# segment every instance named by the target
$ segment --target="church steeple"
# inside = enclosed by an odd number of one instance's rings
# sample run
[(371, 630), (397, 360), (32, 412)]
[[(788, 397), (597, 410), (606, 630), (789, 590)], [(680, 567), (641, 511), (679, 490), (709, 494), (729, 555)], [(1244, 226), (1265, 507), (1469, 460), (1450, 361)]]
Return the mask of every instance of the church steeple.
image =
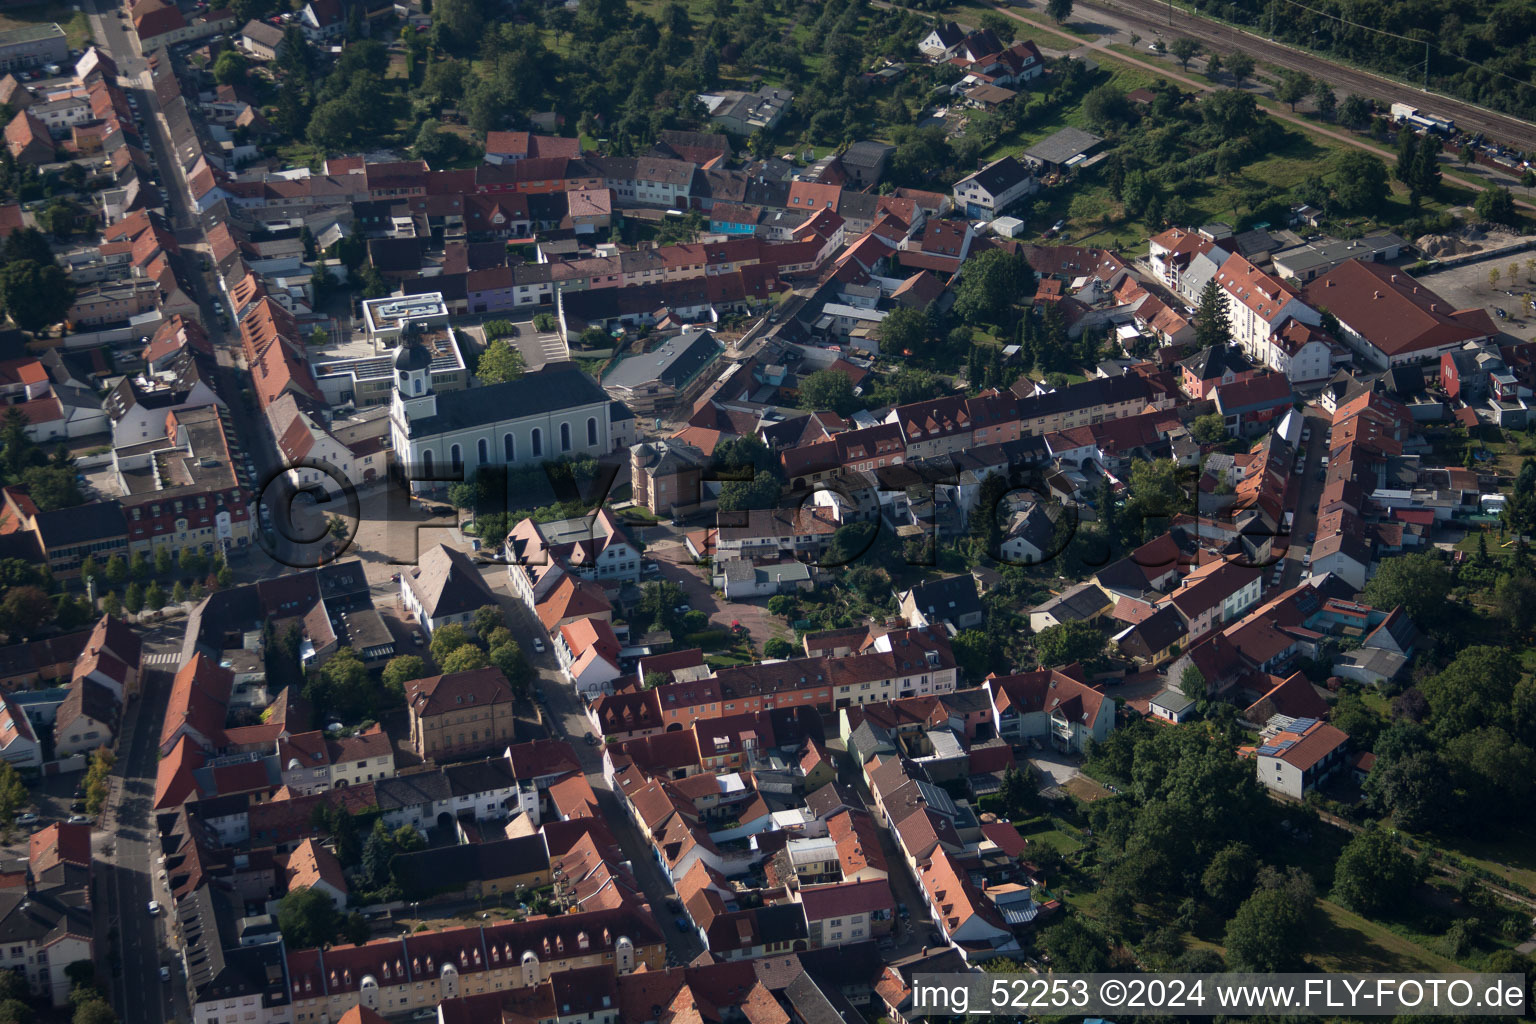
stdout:
[(394, 361), (395, 383), (395, 403), (407, 421), (437, 414), (430, 370), (433, 357), (422, 341), (418, 332), (408, 327), (402, 334), (402, 343)]

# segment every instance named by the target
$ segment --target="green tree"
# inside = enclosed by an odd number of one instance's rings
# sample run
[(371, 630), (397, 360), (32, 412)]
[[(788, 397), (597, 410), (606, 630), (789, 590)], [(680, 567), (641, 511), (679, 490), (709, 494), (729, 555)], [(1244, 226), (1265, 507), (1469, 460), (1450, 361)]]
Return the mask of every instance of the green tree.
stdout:
[(778, 659), (787, 659), (793, 656), (796, 650), (793, 644), (781, 637), (772, 637), (765, 642), (763, 648), (763, 654), (765, 658)]
[(148, 610), (157, 611), (165, 607), (166, 601), (166, 595), (164, 590), (158, 582), (151, 582), (144, 592), (145, 605)]
[(1318, 114), (1326, 120), (1332, 120), (1337, 109), (1338, 102), (1332, 86), (1323, 79), (1319, 78), (1313, 81), (1311, 94), (1315, 102)]
[(1287, 103), (1290, 109), (1294, 113), (1296, 103), (1307, 97), (1312, 92), (1312, 83), (1310, 77), (1303, 73), (1292, 71), (1284, 71), (1275, 87), (1275, 98), (1281, 102)]
[(1042, 931), (1039, 938), (1040, 944), (1050, 955), (1057, 970), (1078, 973), (1092, 973), (1106, 971), (1109, 965), (1108, 950), (1104, 938), (1085, 923), (1079, 915), (1071, 914), (1058, 923)]
[(513, 640), (490, 646), (487, 656), (489, 663), (500, 670), (508, 680), (516, 694), (520, 696), (524, 695), (533, 678), (533, 670), (520, 645)]
[(144, 608), (144, 594), (142, 585), (136, 581), (129, 584), (125, 593), (124, 602), (124, 607), (131, 615), (138, 615)]
[(1016, 302), (1033, 294), (1035, 287), (1035, 275), (1021, 254), (998, 248), (988, 250), (968, 260), (963, 268), (960, 285), (957, 289), (954, 310), (966, 323), (977, 325), (985, 323), (1002, 324), (1011, 320), (1011, 313)]
[(184, 604), (188, 599), (188, 591), (184, 582), (180, 580), (176, 580), (173, 586), (171, 597), (172, 604), (179, 605)]
[(1308, 925), (1314, 901), (1309, 898), (1302, 902), (1283, 890), (1266, 888), (1258, 891), (1243, 902), (1226, 928), (1224, 940), (1228, 959), (1235, 970), (1270, 973), (1300, 969), (1308, 941)]
[(1364, 601), (1376, 608), (1389, 609), (1400, 606), (1414, 620), (1423, 620), (1442, 609), (1452, 584), (1450, 572), (1438, 555), (1425, 552), (1408, 554), (1380, 560), (1376, 573), (1367, 583), (1362, 593)]
[(179, 568), (184, 573), (190, 575), (200, 575), (207, 570), (208, 565), (206, 557), (194, 547), (189, 546), (181, 549), (178, 559)]
[(1361, 150), (1350, 148), (1341, 153), (1336, 161), (1330, 183), (1338, 201), (1344, 209), (1354, 212), (1370, 212), (1380, 208), (1390, 193), (1388, 170), (1384, 162), (1374, 155)]
[(1208, 695), (1208, 682), (1199, 668), (1192, 664), (1185, 667), (1180, 677), (1180, 692), (1185, 696), (1196, 701), (1205, 700)]
[(835, 370), (820, 370), (812, 373), (799, 381), (800, 407), (812, 410), (828, 410), (844, 415), (853, 410), (857, 400), (848, 377)]
[(525, 370), (525, 362), (520, 351), (509, 342), (503, 340), (491, 341), (480, 357), (476, 370), (476, 377), (484, 384), (495, 384), (517, 379), (522, 376)]
[(1219, 413), (1211, 413), (1196, 418), (1191, 425), (1191, 434), (1198, 442), (1214, 444), (1224, 442), (1228, 438), (1224, 417)]
[(722, 512), (736, 512), (757, 509), (770, 509), (776, 506), (782, 487), (781, 482), (777, 476), (765, 470), (757, 472), (751, 480), (730, 480), (721, 485), (718, 498), (718, 509)]
[(1446, 769), (1432, 751), (1419, 749), (1400, 757), (1384, 758), (1380, 756), (1367, 778), (1364, 789), (1369, 805), (1378, 813), (1389, 814), (1394, 827), (1411, 831), (1421, 831), (1445, 826), (1444, 810), (1453, 798)]
[(1047, 0), (1046, 7), (1047, 14), (1059, 24), (1063, 24), (1070, 19), (1073, 9), (1073, 0)]
[(359, 717), (372, 711), (373, 692), (369, 682), (366, 668), (353, 650), (345, 647), (339, 649), (327, 660), (304, 690), (305, 697), (320, 711), (349, 719)]
[(1358, 129), (1367, 123), (1370, 117), (1370, 107), (1367, 99), (1351, 92), (1339, 105), (1338, 112), (1338, 120), (1347, 127)]
[(1403, 897), (1417, 885), (1418, 879), (1414, 860), (1395, 838), (1376, 828), (1368, 828), (1354, 836), (1342, 851), (1335, 866), (1333, 898), (1363, 916), (1375, 918), (1403, 905)]
[(74, 300), (75, 288), (61, 268), (52, 263), (42, 265), (29, 261), (19, 261), (0, 266), (0, 301), (19, 329), (35, 334), (43, 328), (63, 320)]
[(16, 815), (29, 801), (29, 794), (19, 774), (11, 763), (0, 761), (0, 822), (7, 826), (11, 825)]
[(88, 554), (82, 561), (80, 568), (80, 577), (83, 582), (93, 582), (99, 587), (104, 578), (102, 570), (94, 556)]
[(97, 993), (93, 993), (90, 997), (82, 1000), (76, 1005), (71, 1020), (73, 1024), (117, 1024), (117, 1018), (111, 1006)]
[[(1536, 581), (1530, 574), (1522, 572), (1515, 574), (1501, 574), (1496, 583), (1493, 597), (1500, 613), (1513, 631), (1522, 636), (1528, 633), (1536, 622)], [(1478, 540), (1483, 541), (1481, 533)]]
[(1035, 634), (1031, 641), (1041, 666), (1050, 667), (1095, 660), (1103, 653), (1104, 639), (1099, 630), (1085, 622), (1067, 622), (1049, 627)]
[(432, 633), (430, 647), (433, 660), (440, 665), (447, 656), (455, 650), (469, 643), (467, 633), (463, 626), (456, 623), (448, 623), (436, 628)]
[(1258, 863), (1253, 851), (1245, 842), (1232, 842), (1218, 851), (1207, 866), (1201, 878), (1201, 885), (1213, 909), (1224, 916), (1233, 913), (1252, 889)]
[(417, 655), (406, 654), (397, 656), (389, 661), (381, 673), (381, 677), (384, 684), (403, 693), (404, 686), (407, 682), (425, 677), (425, 662)]
[(926, 339), (927, 319), (922, 311), (906, 306), (899, 306), (889, 312), (878, 326), (878, 333), (883, 351), (890, 354), (920, 353)]
[(1243, 51), (1237, 51), (1226, 58), (1225, 65), (1235, 84), (1240, 87), (1253, 74), (1255, 67), (1253, 59)]
[(215, 62), (213, 68), (213, 74), (216, 82), (221, 85), (237, 86), (245, 84), (248, 68), (248, 62), (244, 54), (239, 50), (231, 48), (223, 51)]
[(35, 1013), (31, 1006), (18, 999), (7, 999), (0, 1003), (0, 1024), (33, 1024), (35, 1017)]
[(1214, 279), (1208, 280), (1201, 292), (1194, 320), (1196, 347), (1225, 347), (1231, 341), (1231, 325), (1224, 292)]
[(149, 578), (151, 571), (150, 565), (142, 549), (133, 553), (130, 559), (129, 568), (130, 576), (135, 580), (143, 582)]
[(108, 590), (102, 599), (102, 609), (104, 614), (113, 618), (121, 618), (123, 609), (121, 600), (115, 591)]
[(1511, 193), (1507, 188), (1497, 187), (1489, 187), (1478, 193), (1474, 201), (1474, 210), (1479, 218), (1483, 221), (1503, 225), (1514, 225), (1518, 219)]
[(467, 643), (451, 651), (439, 664), (444, 674), (477, 670), (489, 666), (489, 659), (487, 653), (474, 644)]
[(299, 950), (314, 948), (334, 942), (339, 930), (340, 918), (330, 897), (318, 890), (308, 887), (303, 887), (289, 892), (279, 901), (277, 922), (288, 948)]
[(487, 641), (492, 632), (498, 628), (505, 626), (505, 617), (499, 605), (492, 605), (480, 606), (472, 615), (471, 624), (474, 635), (480, 638), (483, 642)]
[(1187, 70), (1189, 62), (1203, 52), (1203, 46), (1197, 41), (1188, 37), (1178, 37), (1170, 44), (1169, 51), (1181, 65), (1181, 70)]
[(159, 545), (154, 548), (153, 563), (155, 573), (160, 576), (168, 575), (172, 568), (172, 559), (169, 547), (165, 545)]

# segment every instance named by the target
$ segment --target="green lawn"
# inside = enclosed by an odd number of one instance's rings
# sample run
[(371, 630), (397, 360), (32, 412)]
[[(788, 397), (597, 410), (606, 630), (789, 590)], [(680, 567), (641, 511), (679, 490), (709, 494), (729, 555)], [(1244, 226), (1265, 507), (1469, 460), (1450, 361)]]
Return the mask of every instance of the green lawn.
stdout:
[(1430, 951), (1328, 900), (1318, 900), (1322, 921), (1312, 936), (1308, 958), (1316, 969), (1331, 972), (1458, 972), (1465, 969), (1453, 961)]
[(1473, 865), (1515, 882), (1529, 890), (1536, 891), (1536, 826), (1528, 825), (1496, 839), (1487, 839), (1473, 836), (1415, 837), (1418, 842), (1439, 848)]

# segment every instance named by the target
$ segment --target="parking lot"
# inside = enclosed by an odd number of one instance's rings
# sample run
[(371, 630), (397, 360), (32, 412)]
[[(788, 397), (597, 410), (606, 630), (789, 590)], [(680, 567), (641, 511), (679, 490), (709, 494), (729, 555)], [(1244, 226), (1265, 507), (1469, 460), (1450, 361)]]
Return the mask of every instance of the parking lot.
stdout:
[[(1536, 258), (1536, 252), (1529, 251), (1430, 273), (1416, 275), (1416, 279), (1448, 301), (1456, 309), (1481, 308), (1489, 309), (1499, 327), (1505, 332), (1523, 340), (1536, 339), (1536, 317), (1524, 297), (1527, 293), (1536, 300), (1536, 275), (1526, 262)], [(1497, 268), (1500, 276), (1496, 286), (1491, 286), (1489, 280), (1490, 270)], [(1516, 275), (1512, 282), (1509, 272), (1511, 264), (1516, 264)], [(1504, 310), (1505, 317), (1499, 317), (1494, 310)]]

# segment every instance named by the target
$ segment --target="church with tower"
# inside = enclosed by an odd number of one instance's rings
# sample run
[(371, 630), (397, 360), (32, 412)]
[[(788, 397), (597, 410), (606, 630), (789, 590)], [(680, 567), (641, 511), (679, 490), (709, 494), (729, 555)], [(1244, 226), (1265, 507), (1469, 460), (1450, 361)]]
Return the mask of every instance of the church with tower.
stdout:
[(415, 494), (436, 491), (473, 476), (483, 466), (527, 466), (558, 459), (605, 454), (615, 449), (614, 404), (599, 384), (573, 363), (550, 364), (511, 381), (440, 394), (434, 392), (431, 375), (432, 355), (414, 332), (406, 332), (394, 360), (394, 387), (390, 407), (390, 431), (396, 470)]

